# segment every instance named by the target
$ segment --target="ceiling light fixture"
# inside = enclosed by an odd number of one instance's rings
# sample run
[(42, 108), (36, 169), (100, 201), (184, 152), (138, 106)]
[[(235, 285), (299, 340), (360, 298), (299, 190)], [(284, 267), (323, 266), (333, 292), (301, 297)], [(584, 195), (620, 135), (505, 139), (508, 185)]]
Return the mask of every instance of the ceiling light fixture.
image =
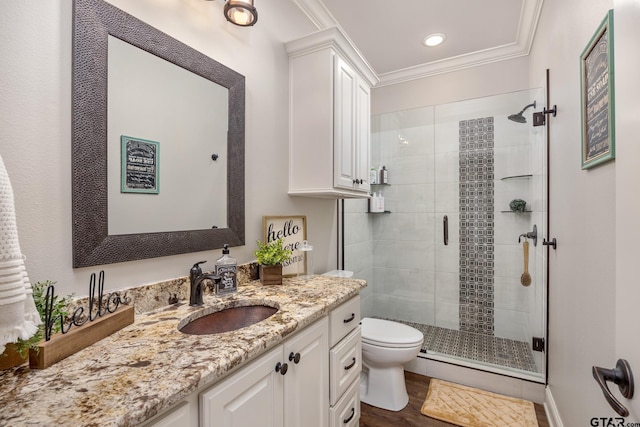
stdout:
[(423, 43), (425, 46), (432, 47), (436, 46), (442, 43), (445, 39), (446, 38), (444, 34), (440, 33), (435, 33), (427, 36), (423, 39)]
[(243, 1), (241, 0), (227, 0), (224, 7), (224, 14), (227, 21), (239, 26), (252, 26), (258, 21), (258, 14), (252, 0)]

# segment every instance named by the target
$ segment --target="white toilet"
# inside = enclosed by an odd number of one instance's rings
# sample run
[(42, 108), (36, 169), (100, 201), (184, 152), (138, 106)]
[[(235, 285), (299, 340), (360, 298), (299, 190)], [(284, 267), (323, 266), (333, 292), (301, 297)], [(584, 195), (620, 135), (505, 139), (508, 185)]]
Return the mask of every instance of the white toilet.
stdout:
[(399, 411), (407, 405), (409, 399), (406, 389), (403, 365), (414, 359), (418, 354), (424, 340), (423, 334), (415, 328), (396, 322), (372, 318), (362, 318), (361, 323), (362, 349), (364, 370), (361, 375), (361, 401), (373, 406), (393, 411)]
[[(424, 340), (423, 334), (415, 328), (396, 322), (373, 318), (362, 318), (361, 324), (362, 358), (364, 367), (360, 380), (360, 400), (365, 403), (377, 407), (393, 411), (401, 411), (407, 404), (409, 399), (407, 394), (404, 376), (404, 365), (415, 358), (419, 353)], [(349, 278), (353, 276), (353, 272), (345, 270), (334, 270), (323, 274), (327, 276)]]

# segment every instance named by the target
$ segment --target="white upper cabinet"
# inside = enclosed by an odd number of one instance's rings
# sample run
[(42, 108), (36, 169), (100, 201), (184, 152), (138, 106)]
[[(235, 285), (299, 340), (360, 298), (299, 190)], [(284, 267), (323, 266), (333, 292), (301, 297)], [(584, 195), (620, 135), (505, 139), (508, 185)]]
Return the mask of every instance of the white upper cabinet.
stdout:
[(369, 179), (370, 151), (370, 89), (378, 80), (373, 71), (337, 28), (329, 28), (288, 43), (286, 48), (290, 58), (290, 130), (289, 153), (289, 194), (302, 196), (332, 198), (367, 197), (370, 187)]

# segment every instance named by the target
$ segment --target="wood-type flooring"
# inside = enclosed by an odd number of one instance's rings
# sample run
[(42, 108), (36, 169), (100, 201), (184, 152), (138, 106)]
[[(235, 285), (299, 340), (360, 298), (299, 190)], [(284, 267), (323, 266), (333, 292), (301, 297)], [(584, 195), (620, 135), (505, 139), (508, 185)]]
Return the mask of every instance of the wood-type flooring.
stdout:
[[(361, 404), (361, 410), (360, 427), (388, 427), (392, 426), (405, 427), (449, 427), (454, 425), (427, 417), (421, 414), (420, 410), (425, 399), (430, 379), (432, 378), (409, 372), (405, 372), (406, 383), (409, 396), (409, 404), (402, 410), (397, 412), (389, 411), (371, 406), (364, 403)], [(539, 404), (535, 404), (536, 413), (538, 421), (539, 427), (549, 427), (549, 425), (543, 406)]]

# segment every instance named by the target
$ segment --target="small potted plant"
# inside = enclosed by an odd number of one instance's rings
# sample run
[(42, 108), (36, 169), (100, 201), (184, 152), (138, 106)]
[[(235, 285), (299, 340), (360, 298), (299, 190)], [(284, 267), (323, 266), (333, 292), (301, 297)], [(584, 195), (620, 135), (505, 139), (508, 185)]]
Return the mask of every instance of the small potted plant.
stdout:
[[(39, 348), (39, 344), (44, 338), (44, 330), (45, 326), (44, 323), (38, 326), (38, 330), (29, 340), (24, 340), (18, 339), (14, 344), (8, 344), (4, 354), (0, 354), (0, 369), (8, 369), (22, 364), (27, 361), (30, 352), (38, 352)], [(49, 280), (32, 284), (32, 291), (35, 304), (41, 319), (45, 317), (45, 303), (47, 288), (56, 283)], [(64, 318), (68, 316), (67, 306), (70, 302), (73, 295), (62, 298), (55, 295), (52, 306), (52, 318), (57, 319), (61, 316)], [(52, 334), (60, 331), (60, 322), (54, 322), (52, 330)]]
[(291, 258), (292, 252), (290, 249), (284, 247), (284, 239), (279, 239), (266, 243), (257, 240), (258, 249), (254, 253), (260, 266), (260, 280), (263, 285), (282, 285), (282, 273), (283, 263), (287, 261)]

